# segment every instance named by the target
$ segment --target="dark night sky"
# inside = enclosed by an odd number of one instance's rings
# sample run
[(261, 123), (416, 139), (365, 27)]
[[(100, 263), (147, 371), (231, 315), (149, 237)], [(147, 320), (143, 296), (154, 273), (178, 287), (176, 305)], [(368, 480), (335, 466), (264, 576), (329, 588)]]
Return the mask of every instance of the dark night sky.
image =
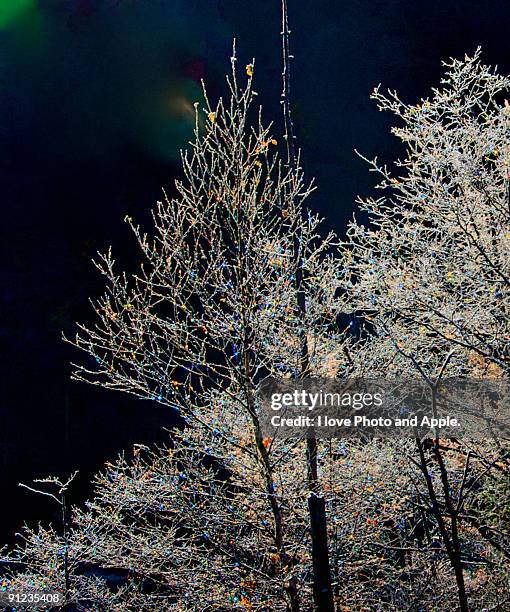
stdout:
[[(279, 119), (280, 69), (280, 1), (185, 0), (0, 0), (0, 125), (1, 157), (0, 382), (0, 497), (1, 503), (0, 543), (26, 520), (51, 517), (50, 506), (17, 489), (16, 483), (55, 472), (63, 474), (79, 468), (84, 475), (78, 493), (86, 494), (86, 475), (132, 443), (163, 439), (162, 426), (172, 424), (171, 416), (158, 406), (69, 382), (69, 360), (77, 355), (60, 340), (61, 331), (73, 334), (73, 321), (92, 319), (86, 298), (98, 294), (102, 287), (89, 258), (109, 244), (130, 265), (136, 249), (122, 219), (127, 214), (147, 224), (151, 205), (178, 174), (178, 151), (191, 136), (193, 102), (200, 97), (200, 78), (205, 78), (213, 97), (224, 92), (223, 75), (227, 71), (232, 39), (235, 35), (242, 67), (256, 55), (256, 87), (268, 117)], [(368, 96), (379, 81), (413, 101), (439, 81), (441, 59), (483, 47), (485, 60), (510, 73), (510, 4), (502, 1), (454, 0), (289, 0), (294, 55), (294, 118), (307, 170), (320, 187), (309, 205), (327, 218), (327, 225), (341, 231), (346, 218), (351, 215), (357, 193), (366, 193), (374, 182), (352, 148), (389, 159), (396, 155), (396, 141), (388, 134), (389, 118), (377, 113)]]

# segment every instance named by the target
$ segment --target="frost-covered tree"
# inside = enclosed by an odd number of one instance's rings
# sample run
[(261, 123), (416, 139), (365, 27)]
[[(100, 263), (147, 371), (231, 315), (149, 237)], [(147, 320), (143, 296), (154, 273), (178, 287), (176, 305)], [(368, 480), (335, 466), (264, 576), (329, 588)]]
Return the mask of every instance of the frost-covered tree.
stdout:
[(403, 124), (392, 131), (403, 143), (406, 153), (404, 159), (397, 162), (395, 172), (373, 160), (370, 168), (382, 178), (378, 186), (386, 196), (361, 200), (361, 208), (371, 221), (369, 229), (358, 223), (350, 226), (351, 249), (363, 255), (363, 264), (358, 264), (365, 280), (358, 293), (364, 295), (364, 304), (378, 311), (392, 311), (399, 324), (412, 326), (415, 336), (421, 337), (425, 346), (440, 345), (458, 349), (457, 354), (469, 355), (471, 362), (465, 365), (469, 373), (475, 364), (496, 375), (507, 371), (510, 349), (508, 323), (510, 260), (509, 250), (510, 230), (509, 168), (510, 156), (510, 111), (505, 95), (510, 86), (510, 80), (480, 63), (480, 49), (471, 57), (446, 63), (447, 70), (442, 87), (433, 90), (433, 95), (414, 105), (403, 103), (394, 91), (385, 96), (377, 87), (373, 95), (380, 109), (392, 112)]
[[(271, 517), (256, 468), (248, 469), (245, 458), (235, 449), (229, 461), (230, 477), (214, 463), (220, 437), (210, 437), (206, 450), (195, 427), (175, 437), (169, 447), (151, 450), (136, 445), (133, 456), (110, 463), (95, 481), (95, 493), (84, 508), (74, 508), (64, 544), (64, 536), (57, 529), (26, 529), (18, 548), (10, 553), (11, 571), (4, 573), (9, 589), (46, 588), (63, 592), (66, 575), (68, 603), (72, 609), (285, 610), (290, 606), (280, 586), (281, 558), (276, 552), (271, 528)], [(335, 609), (420, 609), (441, 610), (456, 609), (456, 592), (447, 555), (438, 544), (437, 531), (417, 488), (415, 474), (399, 442), (374, 440), (361, 443), (352, 440), (344, 442), (330, 441), (319, 456), (324, 494), (327, 498), (330, 551)], [(466, 560), (476, 568), (476, 609), (506, 603), (505, 566), (474, 532), (464, 534), (470, 551)], [(307, 543), (300, 541), (307, 522), (306, 506), (297, 499), (291, 522), (285, 525), (288, 550), (295, 562), (309, 568)], [(485, 502), (504, 525), (505, 511), (494, 506), (494, 496), (504, 490), (500, 480), (484, 490)], [(296, 477), (305, 468), (302, 452), (297, 448), (286, 469)], [(298, 584), (301, 610), (313, 606), (310, 591)], [(462, 463), (449, 466), (450, 472), (462, 475)], [(294, 492), (288, 490), (280, 495), (290, 501)], [(63, 565), (64, 551), (68, 560), (67, 573)]]
[[(240, 85), (234, 53), (229, 80), (230, 98), (212, 106), (205, 91), (206, 108), (197, 110), (195, 138), (190, 151), (183, 154), (184, 179), (176, 183), (177, 196), (159, 202), (154, 213), (155, 234), (149, 237), (129, 219), (140, 248), (144, 263), (133, 277), (117, 272), (111, 253), (102, 256), (97, 265), (109, 284), (106, 295), (94, 304), (98, 322), (91, 326), (82, 326), (74, 344), (94, 357), (93, 365), (77, 365), (74, 378), (132, 394), (176, 409), (189, 425), (190, 436), (203, 440), (203, 449), (211, 448), (211, 435), (223, 442), (214, 448), (215, 462), (233, 478), (240, 475), (229, 462), (236, 455), (246, 471), (256, 474), (251, 494), (266, 503), (272, 543), (263, 545), (281, 559), (274, 567), (279, 584), (292, 609), (297, 609), (310, 572), (305, 559), (294, 560), (295, 541), (308, 541), (310, 529), (296, 516), (296, 506), (306, 505), (311, 460), (315, 462), (315, 493), (319, 493), (316, 458), (305, 452), (306, 443), (263, 439), (257, 386), (264, 377), (300, 376), (303, 372), (302, 345), (306, 340), (306, 375), (317, 375), (334, 372), (342, 358), (342, 341), (333, 324), (341, 306), (336, 296), (340, 275), (339, 261), (330, 254), (335, 236), (319, 237), (317, 218), (302, 207), (311, 189), (304, 179), (297, 154), (293, 164), (282, 163), (277, 152), (278, 143), (253, 106), (253, 62), (248, 65)], [(290, 524), (301, 527), (301, 535), (288, 538)], [(302, 464), (295, 458), (298, 451), (304, 455)], [(295, 283), (305, 273), (307, 282)]]
[[(195, 138), (183, 161), (184, 177), (176, 186), (176, 195), (159, 202), (154, 212), (155, 232), (146, 234), (130, 220), (144, 262), (134, 275), (119, 273), (109, 252), (97, 262), (108, 283), (106, 295), (95, 303), (96, 324), (82, 327), (74, 343), (92, 358), (76, 366), (75, 378), (167, 405), (182, 416), (182, 428), (174, 430), (166, 448), (135, 447), (133, 457), (121, 457), (98, 475), (90, 502), (71, 511), (64, 530), (27, 527), (17, 548), (4, 556), (6, 588), (45, 587), (67, 593), (67, 604), (77, 609), (274, 610), (328, 609), (329, 596), (318, 605), (309, 499), (324, 499), (332, 599), (336, 610), (431, 610), (505, 609), (509, 604), (508, 572), (510, 555), (508, 443), (502, 440), (314, 440), (263, 437), (258, 386), (263, 377), (287, 378), (304, 376), (422, 378), (434, 394), (438, 380), (452, 376), (506, 378), (506, 268), (507, 112), (503, 94), (509, 82), (480, 64), (478, 55), (449, 63), (443, 87), (415, 106), (402, 104), (396, 94), (373, 94), (383, 109), (394, 110), (405, 126), (395, 130), (407, 149), (395, 176), (375, 161), (386, 197), (360, 201), (369, 226), (353, 221), (338, 258), (334, 236), (320, 237), (317, 220), (303, 205), (312, 188), (305, 182), (294, 143), (290, 113), (286, 111), (287, 160), (277, 156), (279, 144), (253, 107), (253, 61), (239, 77), (233, 54), (229, 100), (197, 110)], [(335, 325), (347, 315), (351, 323), (339, 330)]]
[[(359, 361), (364, 352), (363, 368), (394, 378), (417, 377), (428, 383), (433, 403), (437, 398), (437, 383), (448, 377), (507, 377), (510, 331), (508, 312), (510, 296), (508, 289), (510, 221), (509, 195), (510, 125), (507, 101), (503, 99), (510, 81), (479, 62), (480, 50), (474, 56), (446, 63), (447, 71), (441, 87), (415, 105), (403, 103), (395, 92), (384, 95), (378, 87), (372, 95), (381, 110), (390, 110), (403, 124), (392, 130), (405, 147), (405, 157), (397, 162), (395, 171), (372, 160), (371, 169), (382, 177), (378, 186), (386, 195), (359, 200), (369, 225), (354, 221), (350, 224), (344, 249), (345, 281), (353, 315), (369, 336), (368, 345), (354, 357)], [(435, 520), (439, 538), (455, 572), (460, 610), (469, 610), (466, 575), (472, 579), (466, 533), (473, 528), (495, 551), (496, 556), (508, 564), (508, 528), (487, 524), (477, 511), (476, 489), (494, 477), (493, 468), (499, 462), (508, 467), (508, 444), (444, 444), (438, 437), (429, 444), (417, 439), (417, 459), (411, 459), (423, 477), (424, 487), (417, 490), (420, 501)], [(464, 466), (459, 475), (456, 464), (460, 457)]]

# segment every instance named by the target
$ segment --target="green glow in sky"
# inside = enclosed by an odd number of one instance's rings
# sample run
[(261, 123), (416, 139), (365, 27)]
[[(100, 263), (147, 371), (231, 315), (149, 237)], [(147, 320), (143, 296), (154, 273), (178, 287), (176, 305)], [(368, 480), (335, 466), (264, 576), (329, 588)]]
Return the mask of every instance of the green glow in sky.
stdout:
[(0, 30), (4, 29), (10, 26), (14, 21), (28, 10), (34, 8), (36, 4), (36, 0), (0, 0)]

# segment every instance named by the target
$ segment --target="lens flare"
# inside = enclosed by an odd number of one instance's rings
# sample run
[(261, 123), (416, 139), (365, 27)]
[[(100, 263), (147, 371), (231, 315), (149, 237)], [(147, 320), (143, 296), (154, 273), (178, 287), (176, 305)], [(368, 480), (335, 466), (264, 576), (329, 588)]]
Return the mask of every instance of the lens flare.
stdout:
[(0, 3), (0, 30), (6, 29), (20, 17), (24, 15), (28, 11), (36, 7), (36, 0), (2, 0)]

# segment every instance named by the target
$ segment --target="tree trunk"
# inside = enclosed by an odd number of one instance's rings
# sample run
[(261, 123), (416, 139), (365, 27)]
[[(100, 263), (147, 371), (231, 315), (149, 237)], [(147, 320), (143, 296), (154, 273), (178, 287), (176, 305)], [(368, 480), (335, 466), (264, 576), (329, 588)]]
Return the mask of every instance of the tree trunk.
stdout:
[(329, 560), (329, 555), (327, 535), (327, 528), (324, 498), (318, 496), (313, 492), (311, 492), (308, 501), (311, 528), (312, 544), (313, 570), (314, 574), (313, 589), (315, 607), (318, 612), (333, 612), (334, 610)]
[[(318, 495), (317, 441), (313, 435), (307, 439), (307, 459), (308, 485), (310, 493), (308, 501), (312, 547), (313, 575), (313, 589), (315, 608), (317, 612), (334, 612), (327, 532), (327, 522), (324, 498)], [(282, 47), (283, 69), (282, 75), (283, 83), (282, 99), (288, 162), (290, 168), (297, 171), (297, 163), (293, 127), (290, 105), (290, 59), (288, 18), (286, 0), (282, 0)], [(299, 236), (296, 236), (294, 247), (296, 260), (295, 285), (299, 314), (303, 323), (306, 319), (306, 307), (305, 284), (303, 265)], [(300, 342), (301, 348), (301, 377), (306, 376), (309, 372), (309, 349), (306, 331), (303, 327), (301, 334)]]

